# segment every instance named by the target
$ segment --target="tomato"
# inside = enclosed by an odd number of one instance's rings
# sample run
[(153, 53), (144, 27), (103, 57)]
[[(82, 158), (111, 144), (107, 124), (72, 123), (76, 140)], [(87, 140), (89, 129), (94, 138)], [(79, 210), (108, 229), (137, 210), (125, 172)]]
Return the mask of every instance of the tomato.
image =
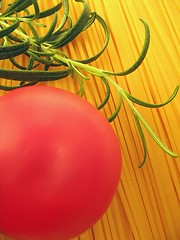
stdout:
[(66, 240), (83, 232), (93, 225), (102, 215), (106, 210), (110, 203), (116, 190), (119, 181), (121, 169), (121, 155), (119, 143), (114, 131), (104, 116), (92, 105), (80, 97), (67, 91), (45, 86), (32, 86), (14, 90), (6, 94), (0, 98), (0, 232), (17, 240)]

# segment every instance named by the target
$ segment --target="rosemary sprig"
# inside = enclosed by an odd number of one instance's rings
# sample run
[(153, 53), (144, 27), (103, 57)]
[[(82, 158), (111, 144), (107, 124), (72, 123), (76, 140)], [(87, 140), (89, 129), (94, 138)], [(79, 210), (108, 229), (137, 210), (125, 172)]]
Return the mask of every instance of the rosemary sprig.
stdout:
[[(72, 20), (69, 11), (69, 0), (63, 0), (56, 5), (44, 11), (41, 11), (37, 0), (15, 0), (4, 12), (0, 14), (0, 38), (2, 39), (0, 47), (0, 59), (9, 59), (16, 69), (0, 69), (0, 77), (19, 81), (19, 85), (15, 86), (6, 86), (0, 85), (0, 89), (8, 91), (18, 88), (33, 85), (39, 82), (58, 80), (66, 77), (71, 74), (72, 78), (76, 77), (79, 84), (79, 93), (82, 97), (84, 93), (84, 81), (89, 80), (81, 71), (89, 73), (101, 79), (105, 85), (106, 93), (105, 97), (97, 109), (103, 108), (108, 102), (111, 94), (111, 89), (110, 85), (114, 86), (118, 92), (119, 96), (119, 102), (113, 114), (108, 118), (109, 122), (113, 121), (118, 115), (121, 107), (122, 99), (127, 102), (132, 112), (142, 141), (144, 152), (143, 160), (140, 167), (145, 163), (147, 150), (145, 137), (141, 125), (143, 125), (157, 144), (167, 153), (175, 158), (177, 155), (164, 145), (134, 106), (134, 103), (149, 108), (155, 108), (164, 106), (174, 99), (178, 92), (180, 86), (177, 86), (174, 92), (166, 102), (158, 104), (147, 103), (141, 100), (136, 98), (120, 87), (111, 77), (112, 75), (117, 76), (124, 76), (133, 72), (140, 66), (146, 56), (149, 47), (150, 39), (150, 31), (148, 26), (144, 20), (140, 19), (145, 29), (145, 38), (141, 53), (135, 63), (126, 70), (121, 72), (109, 72), (111, 71), (96, 68), (88, 64), (96, 60), (104, 51), (107, 47), (110, 36), (110, 32), (104, 19), (95, 12), (91, 12), (86, 0), (75, 0), (76, 3), (83, 4), (82, 12), (74, 24)], [(104, 45), (100, 51), (93, 56), (86, 59), (71, 59), (61, 51), (61, 47), (68, 44), (82, 32), (88, 29), (97, 20), (104, 30), (105, 38)], [(52, 15), (54, 16), (53, 20), (45, 35), (41, 37), (36, 29), (38, 27), (43, 28), (47, 27), (37, 20), (48, 17)], [(26, 65), (21, 65), (15, 56), (25, 55), (28, 60)], [(63, 11), (63, 16), (61, 21), (58, 26), (58, 11)], [(28, 8), (33, 5), (34, 13), (30, 13)], [(22, 28), (22, 23), (26, 24), (26, 28)], [(57, 70), (51, 70), (51, 67), (57, 67)], [(27, 29), (31, 32), (32, 36), (27, 33)]]

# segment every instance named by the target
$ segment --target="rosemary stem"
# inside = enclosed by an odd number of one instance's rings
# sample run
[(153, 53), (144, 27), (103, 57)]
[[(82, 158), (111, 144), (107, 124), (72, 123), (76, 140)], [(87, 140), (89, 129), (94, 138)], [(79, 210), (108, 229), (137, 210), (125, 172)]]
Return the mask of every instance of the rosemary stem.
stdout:
[(162, 142), (154, 132), (146, 121), (138, 111), (135, 107), (134, 105), (129, 99), (124, 89), (119, 86), (110, 76), (108, 73), (104, 72), (104, 70), (98, 69), (95, 67), (88, 65), (82, 63), (77, 61), (74, 61), (70, 59), (62, 57), (56, 54), (55, 53), (54, 57), (61, 61), (69, 66), (70, 64), (76, 67), (80, 68), (85, 71), (102, 78), (103, 77), (115, 87), (128, 104), (130, 108), (133, 113), (140, 121), (157, 144), (158, 144), (160, 148), (170, 155), (174, 157), (178, 157), (178, 155), (165, 146)]
[(101, 77), (108, 74), (106, 74), (104, 72), (104, 70), (97, 68), (87, 64), (82, 63), (78, 61), (75, 61), (71, 59), (60, 56), (57, 54), (56, 53), (53, 57), (56, 61), (56, 59), (59, 60), (64, 63), (68, 66), (72, 65), (85, 71), (93, 74), (94, 75)]

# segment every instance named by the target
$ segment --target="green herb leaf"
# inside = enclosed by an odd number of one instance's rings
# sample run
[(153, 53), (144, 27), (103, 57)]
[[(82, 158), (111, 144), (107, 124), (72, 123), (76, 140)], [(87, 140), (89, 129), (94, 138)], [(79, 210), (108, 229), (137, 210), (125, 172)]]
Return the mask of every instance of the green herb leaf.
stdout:
[(108, 118), (108, 121), (111, 122), (118, 116), (122, 103), (122, 96), (123, 95), (119, 94), (119, 103), (116, 108), (115, 112)]
[(21, 42), (21, 44), (24, 40), (19, 38), (16, 36), (12, 34), (9, 34), (6, 36), (7, 40), (11, 42), (12, 41), (17, 42)]
[(19, 69), (23, 70), (27, 70), (25, 69), (27, 68), (21, 65), (12, 57), (13, 58), (10, 58), (11, 63), (16, 67)]
[[(53, 33), (56, 34), (60, 31), (61, 31), (61, 30), (67, 22), (68, 19), (70, 19), (69, 14), (69, 1), (68, 0), (64, 0), (63, 3), (64, 11), (63, 18), (58, 28), (57, 32)], [(70, 23), (70, 28), (72, 26)]]
[(162, 150), (169, 154), (170, 156), (174, 157), (178, 157), (178, 155), (172, 151), (167, 147), (166, 147), (155, 133), (148, 124), (145, 120), (139, 113), (136, 109), (133, 109), (134, 113), (138, 119), (143, 125), (149, 133), (154, 140)]
[(80, 34), (86, 25), (90, 17), (90, 10), (88, 5), (87, 4), (86, 0), (82, 0), (77, 2), (82, 2), (84, 5), (83, 10), (80, 16), (76, 22), (67, 32), (65, 36), (64, 35), (62, 39), (61, 36), (57, 41), (57, 43), (53, 45), (53, 48), (58, 48), (63, 46), (67, 44), (73, 40), (76, 37)]
[(22, 1), (18, 1), (21, 3), (17, 4), (17, 5), (15, 9), (16, 14), (17, 13), (22, 11), (26, 9), (32, 5), (33, 3), (33, 1), (31, 0), (26, 0)]
[(29, 41), (28, 41), (14, 45), (6, 46), (0, 46), (0, 60), (5, 59), (11, 58), (19, 55), (27, 51), (29, 47)]
[(27, 22), (27, 24), (29, 28), (32, 33), (35, 40), (36, 41), (40, 40), (39, 39), (39, 36), (37, 31), (34, 27), (30, 22)]
[(37, 0), (31, 0), (33, 4), (35, 13), (32, 19), (31, 20), (31, 21), (35, 19), (38, 19), (40, 14), (40, 11), (39, 6), (37, 2)]
[(8, 27), (0, 30), (0, 38), (2, 38), (7, 35), (8, 35), (12, 32), (19, 26), (20, 22), (21, 21), (17, 21), (15, 22)]
[(107, 73), (111, 75), (122, 76), (123, 76), (127, 75), (133, 72), (141, 65), (145, 58), (149, 48), (150, 40), (150, 30), (147, 24), (144, 20), (140, 19), (140, 20), (143, 24), (145, 29), (145, 38), (143, 47), (138, 59), (136, 61), (133, 65), (126, 70), (122, 72), (117, 72), (117, 73), (106, 71), (103, 72)]
[(87, 22), (85, 26), (82, 31), (85, 31), (87, 29), (93, 24), (97, 17), (97, 13), (95, 12), (91, 12), (91, 13)]
[(101, 78), (105, 85), (106, 89), (106, 95), (104, 99), (101, 103), (101, 104), (97, 107), (99, 111), (101, 109), (108, 103), (111, 93), (111, 92), (109, 84), (105, 78), (103, 77)]
[[(51, 8), (46, 10), (39, 13), (38, 19), (45, 18), (49, 16), (54, 15), (54, 13), (59, 11), (60, 10), (62, 6), (62, 2), (59, 3)], [(30, 14), (26, 16), (24, 16), (24, 18), (28, 18), (29, 20), (29, 18), (33, 20), (34, 18), (35, 20), (35, 16), (34, 14)], [(23, 10), (25, 8), (27, 8), (23, 6)], [(20, 11), (22, 11), (21, 9)]]
[(42, 37), (38, 39), (37, 39), (35, 43), (37, 44), (41, 44), (49, 39), (54, 31), (57, 23), (57, 13), (54, 14), (54, 19), (53, 20), (50, 28), (44, 37)]
[(14, 14), (16, 12), (20, 11), (29, 6), (32, 5), (32, 1), (30, 0), (16, 0), (11, 4), (10, 5), (2, 14), (1, 17), (4, 16), (8, 16)]
[(95, 16), (98, 21), (103, 28), (105, 35), (105, 41), (104, 45), (99, 52), (92, 57), (82, 60), (75, 60), (85, 64), (92, 62), (99, 58), (107, 47), (108, 44), (110, 39), (110, 32), (108, 27), (106, 23), (102, 17), (100, 17), (97, 13)]
[(67, 77), (71, 72), (71, 68), (68, 68), (64, 70), (49, 71), (37, 70), (14, 70), (4, 69), (0, 69), (0, 77), (4, 78), (9, 79), (20, 81), (25, 81), (29, 82), (34, 81), (41, 82), (57, 80)]
[(144, 152), (144, 156), (142, 161), (140, 165), (139, 166), (140, 169), (144, 164), (146, 160), (147, 152), (147, 147), (145, 137), (141, 126), (138, 118), (134, 112), (133, 112), (136, 124), (140, 135), (143, 147)]
[(126, 94), (128, 98), (129, 99), (135, 103), (142, 106), (150, 108), (156, 108), (164, 106), (171, 102), (176, 96), (179, 90), (179, 86), (177, 86), (174, 91), (173, 93), (168, 100), (163, 103), (158, 104), (154, 104), (148, 103), (134, 97), (128, 93), (126, 91)]
[(41, 57), (34, 53), (30, 50), (29, 49), (28, 53), (32, 58), (38, 62), (43, 64), (46, 65), (51, 65), (52, 61), (52, 59), (48, 60)]
[(10, 91), (15, 89), (24, 87), (28, 86), (32, 86), (38, 83), (39, 82), (28, 82), (30, 83), (22, 84), (21, 84), (17, 86), (6, 86), (0, 85), (0, 89), (6, 91)]

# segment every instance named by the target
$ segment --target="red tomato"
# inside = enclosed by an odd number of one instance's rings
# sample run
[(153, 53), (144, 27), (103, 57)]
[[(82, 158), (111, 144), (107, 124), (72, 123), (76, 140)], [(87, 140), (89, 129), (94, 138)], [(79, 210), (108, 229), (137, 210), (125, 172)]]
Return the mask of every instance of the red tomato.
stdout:
[(121, 156), (119, 144), (113, 129), (103, 115), (94, 107), (80, 97), (66, 91), (51, 87), (41, 86), (33, 86), (11, 91), (0, 98), (0, 232), (5, 234), (18, 240), (66, 240), (85, 231), (90, 227), (100, 218), (107, 208), (111, 201), (116, 190), (120, 176), (121, 164)]

